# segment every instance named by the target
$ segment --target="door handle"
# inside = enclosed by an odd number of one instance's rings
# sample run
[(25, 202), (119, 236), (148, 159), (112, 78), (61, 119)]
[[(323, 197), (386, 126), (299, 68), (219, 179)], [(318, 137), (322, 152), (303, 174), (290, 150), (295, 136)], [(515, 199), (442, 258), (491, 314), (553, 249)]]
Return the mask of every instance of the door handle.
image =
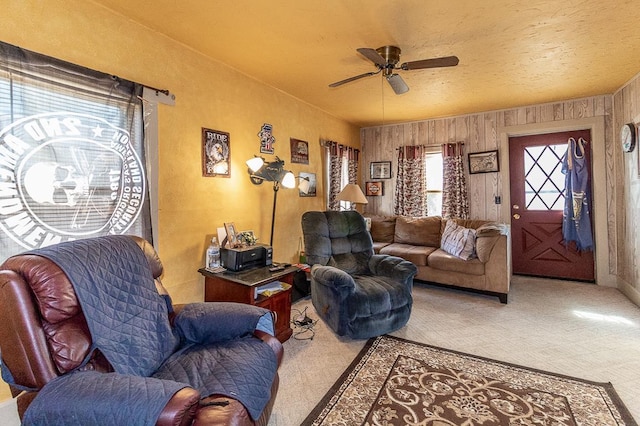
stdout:
[(513, 218), (517, 220), (520, 219), (520, 215), (517, 213), (513, 215)]

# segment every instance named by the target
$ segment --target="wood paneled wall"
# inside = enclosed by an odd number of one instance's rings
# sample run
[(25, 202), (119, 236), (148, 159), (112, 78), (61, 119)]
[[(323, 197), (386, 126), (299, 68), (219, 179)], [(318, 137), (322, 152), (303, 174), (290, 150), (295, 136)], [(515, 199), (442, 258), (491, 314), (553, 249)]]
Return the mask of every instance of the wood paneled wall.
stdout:
[[(617, 220), (617, 238), (619, 242), (616, 253), (616, 257), (618, 261), (618, 275), (621, 290), (636, 303), (640, 305), (640, 157), (640, 147), (636, 142), (636, 148), (630, 153), (623, 153), (619, 143), (614, 143), (612, 147), (616, 155), (612, 165), (615, 171), (615, 179), (611, 183), (615, 192), (615, 209)], [(616, 129), (620, 129), (623, 124), (632, 122), (640, 125), (640, 75), (634, 79), (614, 94), (613, 99), (615, 113), (613, 122), (614, 138), (618, 142)]]
[[(503, 196), (502, 180), (508, 178), (502, 169), (499, 173), (469, 174), (466, 154), (476, 152), (500, 149), (500, 131), (508, 127), (528, 124), (574, 120), (578, 118), (605, 116), (606, 126), (610, 128), (611, 96), (600, 96), (568, 101), (536, 105), (512, 109), (392, 125), (365, 128), (361, 129), (362, 160), (361, 165), (361, 182), (370, 181), (369, 166), (372, 161), (392, 161), (392, 178), (384, 181), (384, 195), (380, 197), (368, 197), (369, 204), (364, 208), (367, 214), (393, 215), (393, 202), (397, 164), (397, 147), (405, 145), (433, 145), (438, 146), (445, 143), (461, 141), (465, 143), (465, 167), (470, 200), (470, 214), (472, 218), (494, 220), (503, 222), (507, 220), (501, 213), (501, 206), (494, 203), (496, 195)], [(613, 171), (613, 163), (607, 162), (607, 169)], [(507, 154), (499, 151), (500, 158)], [(606, 178), (611, 178), (609, 171)]]
[[(508, 158), (508, 138), (504, 135), (521, 134), (523, 128), (532, 128), (530, 134), (578, 129), (574, 127), (588, 121), (599, 121), (601, 134), (592, 141), (593, 156), (598, 159), (598, 174), (603, 177), (594, 184), (594, 191), (598, 192), (599, 231), (600, 245), (597, 255), (604, 257), (599, 259), (597, 268), (600, 281), (605, 285), (616, 285), (615, 281), (621, 249), (628, 257), (627, 248), (618, 248), (617, 241), (621, 238), (629, 238), (626, 231), (618, 229), (619, 219), (626, 194), (624, 172), (621, 176), (622, 160), (617, 135), (613, 121), (614, 102), (612, 94), (593, 97), (459, 116), (361, 129), (361, 183), (370, 180), (369, 165), (371, 161), (392, 161), (392, 178), (385, 181), (384, 195), (380, 197), (368, 197), (369, 204), (365, 206), (364, 212), (368, 214), (392, 215), (395, 181), (397, 169), (396, 148), (403, 145), (429, 145), (438, 146), (445, 143), (461, 141), (465, 143), (465, 166), (470, 202), (470, 215), (472, 219), (485, 219), (510, 224)], [(499, 149), (501, 168), (498, 173), (468, 174), (467, 153)], [(640, 89), (634, 102), (640, 109)], [(495, 204), (495, 196), (501, 196), (502, 204)], [(637, 268), (633, 270), (637, 278)]]

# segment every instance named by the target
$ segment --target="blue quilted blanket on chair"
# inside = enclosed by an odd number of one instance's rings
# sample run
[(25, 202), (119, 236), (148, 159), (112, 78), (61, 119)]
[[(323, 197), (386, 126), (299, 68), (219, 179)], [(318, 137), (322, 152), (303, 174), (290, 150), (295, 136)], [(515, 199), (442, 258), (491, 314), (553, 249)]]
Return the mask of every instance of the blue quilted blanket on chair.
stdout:
[[(258, 322), (268, 311), (254, 306), (227, 303), (189, 304), (176, 319), (177, 330), (173, 330), (168, 319), (167, 304), (157, 292), (147, 260), (137, 244), (128, 236), (108, 236), (98, 238), (74, 241), (36, 250), (30, 253), (48, 258), (63, 270), (73, 285), (93, 339), (93, 348), (101, 351), (118, 374), (145, 377), (154, 375), (155, 379), (138, 382), (137, 386), (146, 387), (145, 394), (153, 394), (155, 385), (159, 394), (168, 393), (167, 397), (156, 402), (158, 406), (148, 408), (148, 412), (159, 412), (173, 394), (162, 388), (162, 380), (185, 383), (201, 392), (204, 397), (213, 394), (227, 395), (242, 402), (254, 420), (259, 417), (270, 397), (270, 388), (277, 370), (276, 356), (269, 345), (250, 336)], [(57, 387), (69, 386), (79, 376), (61, 380)], [(74, 404), (63, 396), (60, 401), (47, 401), (53, 404)], [(44, 394), (61, 395), (58, 390)], [(91, 411), (92, 407), (88, 405), (82, 410)], [(185, 346), (179, 349), (181, 337)], [(114, 389), (119, 386), (114, 380)]]
[(169, 322), (166, 303), (157, 292), (149, 265), (142, 251), (129, 236), (108, 236), (64, 243), (36, 250), (31, 253), (48, 258), (58, 265), (65, 273), (73, 285), (91, 333), (94, 347), (100, 350), (118, 373), (149, 377), (178, 347), (179, 339), (174, 333)]

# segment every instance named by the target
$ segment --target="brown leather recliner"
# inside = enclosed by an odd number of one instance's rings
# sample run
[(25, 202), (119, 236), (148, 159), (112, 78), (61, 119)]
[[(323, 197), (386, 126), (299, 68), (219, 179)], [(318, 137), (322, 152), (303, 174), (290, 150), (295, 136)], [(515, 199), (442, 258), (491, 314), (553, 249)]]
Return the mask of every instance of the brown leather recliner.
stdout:
[[(11, 372), (15, 384), (27, 388), (40, 389), (50, 381), (80, 366), (91, 349), (91, 338), (85, 318), (77, 299), (72, 285), (67, 277), (55, 263), (43, 257), (31, 255), (19, 255), (6, 260), (0, 267), (0, 349), (3, 362)], [(156, 425), (267, 425), (277, 392), (279, 382), (277, 372), (271, 387), (271, 397), (259, 419), (253, 421), (244, 406), (238, 401), (222, 395), (211, 395), (203, 399), (197, 390), (187, 387), (174, 394), (162, 411)], [(153, 247), (144, 239), (132, 237), (143, 251), (149, 263), (159, 293), (167, 293), (159, 280), (164, 267)], [(23, 391), (11, 386), (12, 395), (17, 398), (18, 411), (21, 419), (29, 405), (37, 395), (38, 391)], [(96, 350), (90, 360), (82, 369), (103, 372), (112, 372), (113, 368), (102, 354)], [(283, 355), (282, 345), (275, 337), (257, 330), (254, 335), (268, 344), (274, 350), (279, 366)], [(179, 313), (180, 304), (173, 307)]]

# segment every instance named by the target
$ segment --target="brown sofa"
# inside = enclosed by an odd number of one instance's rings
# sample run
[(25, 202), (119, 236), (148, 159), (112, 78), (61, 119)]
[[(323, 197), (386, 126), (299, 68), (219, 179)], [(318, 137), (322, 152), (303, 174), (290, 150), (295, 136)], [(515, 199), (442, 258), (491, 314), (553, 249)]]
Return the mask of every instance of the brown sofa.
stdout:
[(473, 258), (466, 260), (451, 254), (441, 248), (441, 240), (447, 221), (438, 216), (429, 217), (371, 216), (371, 233), (376, 253), (398, 256), (415, 264), (419, 270), (415, 279), (427, 282), (467, 289), (499, 297), (501, 303), (507, 303), (511, 275), (510, 264), (510, 248), (508, 242), (508, 232), (506, 226), (489, 221), (453, 219), (454, 223), (462, 227), (475, 230), (475, 242)]

